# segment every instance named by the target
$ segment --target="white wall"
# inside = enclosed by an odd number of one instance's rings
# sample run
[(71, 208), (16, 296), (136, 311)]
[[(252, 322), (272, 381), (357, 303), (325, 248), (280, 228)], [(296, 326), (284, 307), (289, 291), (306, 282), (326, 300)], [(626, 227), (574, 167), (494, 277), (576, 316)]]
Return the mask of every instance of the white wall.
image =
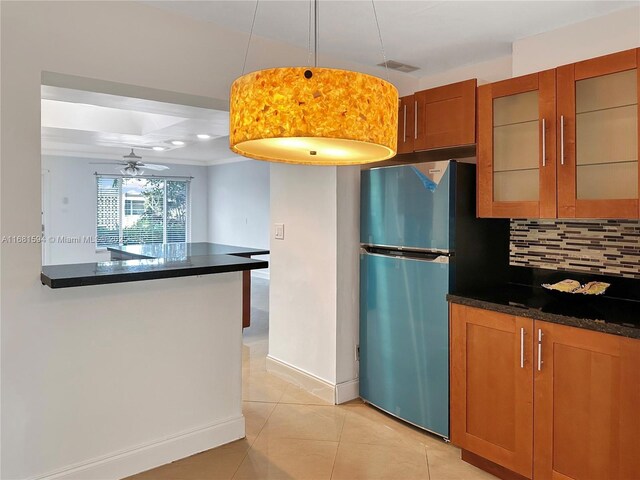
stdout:
[(301, 166), (273, 163), (271, 167), (271, 223), (284, 223), (285, 239), (271, 241), (271, 249), (269, 355), (277, 360), (317, 377), (332, 385), (336, 384), (337, 227), (336, 167), (319, 167)]
[[(95, 237), (96, 225), (96, 179), (94, 172), (109, 173), (109, 166), (95, 165), (90, 162), (112, 161), (112, 159), (89, 159), (74, 157), (47, 156), (42, 156), (42, 165), (48, 185), (49, 193), (44, 205), (45, 217), (48, 221), (47, 236), (60, 237), (90, 238)], [(190, 196), (190, 220), (191, 242), (207, 241), (208, 233), (208, 183), (207, 166), (167, 165), (171, 168), (164, 175), (193, 176), (189, 186)], [(57, 242), (45, 246), (49, 251), (48, 264), (82, 263), (109, 260), (109, 253), (96, 253), (95, 243), (61, 243)]]
[(358, 342), (359, 322), (359, 197), (360, 167), (314, 167), (273, 164), (271, 168), (271, 223), (285, 223), (285, 240), (271, 240), (270, 325), (269, 356), (279, 361), (320, 379), (334, 388), (358, 378), (358, 365), (355, 359), (355, 347)]
[(340, 167), (337, 172), (337, 314), (336, 318), (337, 334), (337, 351), (336, 380), (338, 385), (355, 381), (359, 376), (359, 363), (355, 358), (355, 347), (359, 342), (359, 268), (360, 240), (359, 236), (360, 228), (360, 167)]
[(610, 14), (580, 22), (547, 32), (517, 40), (512, 44), (512, 55), (461, 67), (432, 75), (419, 78), (419, 89), (425, 89), (473, 78), (477, 78), (480, 85), (532, 73), (583, 60), (640, 46), (640, 6), (614, 12)]
[(419, 90), (431, 88), (474, 78), (477, 78), (479, 85), (495, 82), (512, 77), (512, 58), (510, 54), (496, 59), (460, 67), (446, 71), (431, 75), (424, 76), (419, 79)]
[(54, 290), (41, 286), (29, 293), (19, 288), (5, 290), (2, 301), (11, 296), (30, 305), (30, 315), (4, 332), (12, 341), (3, 340), (2, 479), (15, 479), (57, 473), (68, 474), (64, 478), (118, 478), (242, 437), (244, 433), (241, 405), (241, 273), (226, 274)]
[[(210, 361), (210, 351), (226, 352), (213, 341), (230, 337), (211, 335), (202, 324), (186, 336), (178, 331), (185, 321), (198, 321), (206, 309), (211, 309), (210, 321), (216, 321), (215, 312), (225, 318), (225, 301), (237, 306), (233, 288), (221, 290), (224, 295), (205, 297), (212, 286), (204, 280), (192, 295), (186, 286), (203, 279), (177, 279), (165, 285), (177, 286), (175, 292), (149, 281), (144, 299), (152, 298), (160, 319), (156, 325), (140, 308), (142, 296), (127, 300), (131, 285), (78, 288), (63, 292), (50, 290), (40, 284), (40, 244), (3, 244), (0, 252), (1, 380), (2, 452), (0, 477), (9, 479), (29, 477), (68, 468), (76, 462), (89, 462), (97, 456), (109, 456), (195, 427), (212, 424), (211, 412), (195, 407), (191, 415), (175, 403), (186, 386), (168, 363), (173, 361), (192, 378), (209, 375), (213, 364), (229, 367), (230, 361)], [(226, 100), (231, 83), (241, 71), (247, 35), (133, 2), (44, 2), (1, 2), (1, 58), (0, 235), (40, 235), (40, 92), (42, 71), (58, 73)], [(322, 232), (332, 232), (331, 248), (324, 233), (316, 240), (308, 233), (288, 238), (293, 254), (282, 252), (284, 258), (297, 261), (279, 266), (285, 273), (290, 265), (297, 273), (283, 276), (274, 294), (282, 296), (297, 288), (296, 282), (318, 273), (328, 262), (335, 271), (335, 215), (332, 226), (322, 225)], [(323, 278), (333, 278), (328, 284), (314, 283), (331, 307), (316, 301), (319, 337), (334, 338), (311, 349), (312, 361), (327, 362), (320, 374), (335, 381), (335, 275), (318, 274)], [(307, 62), (307, 51), (254, 36), (248, 70)], [(418, 80), (393, 71), (389, 74), (402, 93), (414, 92)], [(308, 178), (311, 191), (334, 187), (330, 196), (335, 204), (335, 179)], [(169, 317), (159, 312), (174, 312), (177, 305), (193, 305), (200, 313)], [(137, 307), (136, 312), (110, 324), (115, 306)], [(360, 69), (368, 73), (380, 73), (380, 68), (366, 68), (325, 58), (328, 66)], [(123, 349), (98, 347), (109, 339), (136, 339)], [(148, 408), (164, 416), (157, 424), (136, 419)], [(187, 389), (203, 400), (208, 398), (208, 386), (190, 383)], [(280, 323), (284, 335), (300, 321), (297, 314)], [(180, 356), (201, 356), (202, 362), (186, 365), (178, 361)], [(292, 308), (308, 316), (304, 296)], [(310, 238), (320, 256), (304, 254)], [(164, 385), (170, 398), (165, 404), (156, 387)], [(217, 388), (223, 392), (236, 387), (224, 382)], [(159, 345), (176, 348), (167, 354)], [(63, 406), (65, 399), (73, 404), (74, 410)], [(98, 304), (103, 311), (88, 315)], [(306, 207), (324, 209), (305, 200)], [(144, 380), (136, 385), (131, 373)], [(51, 409), (50, 398), (61, 408)], [(281, 258), (272, 256), (274, 267)], [(111, 364), (110, 370), (96, 367)], [(171, 455), (155, 459), (168, 461)], [(16, 209), (17, 198), (24, 199)], [(109, 300), (96, 300), (104, 294)], [(113, 389), (103, 388), (111, 382)]]
[[(251, 160), (238, 162), (208, 167), (208, 192), (209, 228), (208, 237), (211, 242), (266, 249), (270, 249), (270, 163)], [(269, 278), (269, 268), (252, 272), (253, 275)], [(254, 258), (269, 260), (268, 256)]]
[(534, 36), (521, 39), (513, 43), (513, 77), (540, 71), (583, 60), (640, 46), (640, 7), (635, 7), (618, 11), (604, 16), (588, 20)]

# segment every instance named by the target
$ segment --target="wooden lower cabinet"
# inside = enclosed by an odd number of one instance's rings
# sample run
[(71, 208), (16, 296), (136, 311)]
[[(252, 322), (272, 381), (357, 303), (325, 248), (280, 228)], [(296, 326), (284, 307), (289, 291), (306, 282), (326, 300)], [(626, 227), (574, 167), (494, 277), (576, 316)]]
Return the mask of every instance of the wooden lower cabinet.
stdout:
[(477, 466), (479, 457), (501, 466), (505, 471), (491, 472), (503, 478), (514, 478), (513, 473), (536, 480), (640, 480), (640, 455), (637, 451), (640, 444), (640, 341), (633, 339), (452, 304), (451, 313), (451, 442), (471, 454)]
[(640, 476), (640, 341), (632, 339), (544, 322), (535, 321), (536, 343), (541, 332), (541, 364), (538, 370), (537, 359), (534, 380), (534, 479), (539, 480), (600, 480), (637, 480)]
[(451, 412), (451, 441), (456, 445), (502, 466), (527, 478), (532, 478), (533, 418), (533, 326), (532, 320), (464, 306), (451, 304), (451, 376)]

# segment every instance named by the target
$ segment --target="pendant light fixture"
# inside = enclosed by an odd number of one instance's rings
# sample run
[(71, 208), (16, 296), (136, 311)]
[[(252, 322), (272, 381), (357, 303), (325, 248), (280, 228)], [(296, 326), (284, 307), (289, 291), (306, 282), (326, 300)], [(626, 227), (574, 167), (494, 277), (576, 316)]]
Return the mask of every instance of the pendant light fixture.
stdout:
[[(236, 153), (257, 160), (314, 165), (355, 165), (385, 160), (395, 156), (397, 146), (398, 90), (389, 82), (373, 76), (351, 71), (318, 67), (318, 0), (313, 0), (314, 14), (314, 66), (274, 68), (245, 74), (235, 80), (231, 88), (230, 103), (230, 149)], [(372, 4), (385, 62), (383, 45), (373, 0)], [(248, 53), (258, 5), (257, 1), (247, 48)]]

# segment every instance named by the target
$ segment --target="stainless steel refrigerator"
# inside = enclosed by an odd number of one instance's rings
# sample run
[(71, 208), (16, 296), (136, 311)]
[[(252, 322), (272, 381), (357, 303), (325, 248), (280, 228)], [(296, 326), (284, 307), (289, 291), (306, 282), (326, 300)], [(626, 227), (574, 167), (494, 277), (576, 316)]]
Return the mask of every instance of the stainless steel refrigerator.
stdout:
[(472, 287), (477, 282), (487, 283), (504, 277), (508, 264), (508, 221), (475, 219), (475, 165), (448, 161), (439, 161), (409, 165), (375, 168), (361, 172), (360, 341), (360, 395), (367, 402), (395, 416), (445, 438), (449, 438), (449, 330), (447, 293)]

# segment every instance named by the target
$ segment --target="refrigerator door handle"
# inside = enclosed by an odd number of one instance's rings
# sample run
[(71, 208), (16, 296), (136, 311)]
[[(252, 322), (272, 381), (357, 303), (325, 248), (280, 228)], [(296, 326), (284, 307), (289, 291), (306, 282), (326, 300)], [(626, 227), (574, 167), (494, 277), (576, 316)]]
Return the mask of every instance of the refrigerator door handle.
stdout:
[(446, 249), (428, 248), (404, 247), (403, 246), (379, 244), (380, 243), (372, 243), (371, 241), (367, 243), (361, 241), (360, 245), (361, 249), (374, 250), (384, 250), (392, 252), (416, 253), (419, 254), (435, 254), (453, 256), (454, 252)]
[(365, 248), (361, 248), (361, 255), (366, 255), (374, 257), (394, 258), (399, 260), (412, 261), (416, 261), (428, 263), (447, 264), (450, 262), (450, 257), (447, 255), (421, 256), (403, 255), (399, 254), (397, 255), (391, 254), (377, 253), (369, 251)]

